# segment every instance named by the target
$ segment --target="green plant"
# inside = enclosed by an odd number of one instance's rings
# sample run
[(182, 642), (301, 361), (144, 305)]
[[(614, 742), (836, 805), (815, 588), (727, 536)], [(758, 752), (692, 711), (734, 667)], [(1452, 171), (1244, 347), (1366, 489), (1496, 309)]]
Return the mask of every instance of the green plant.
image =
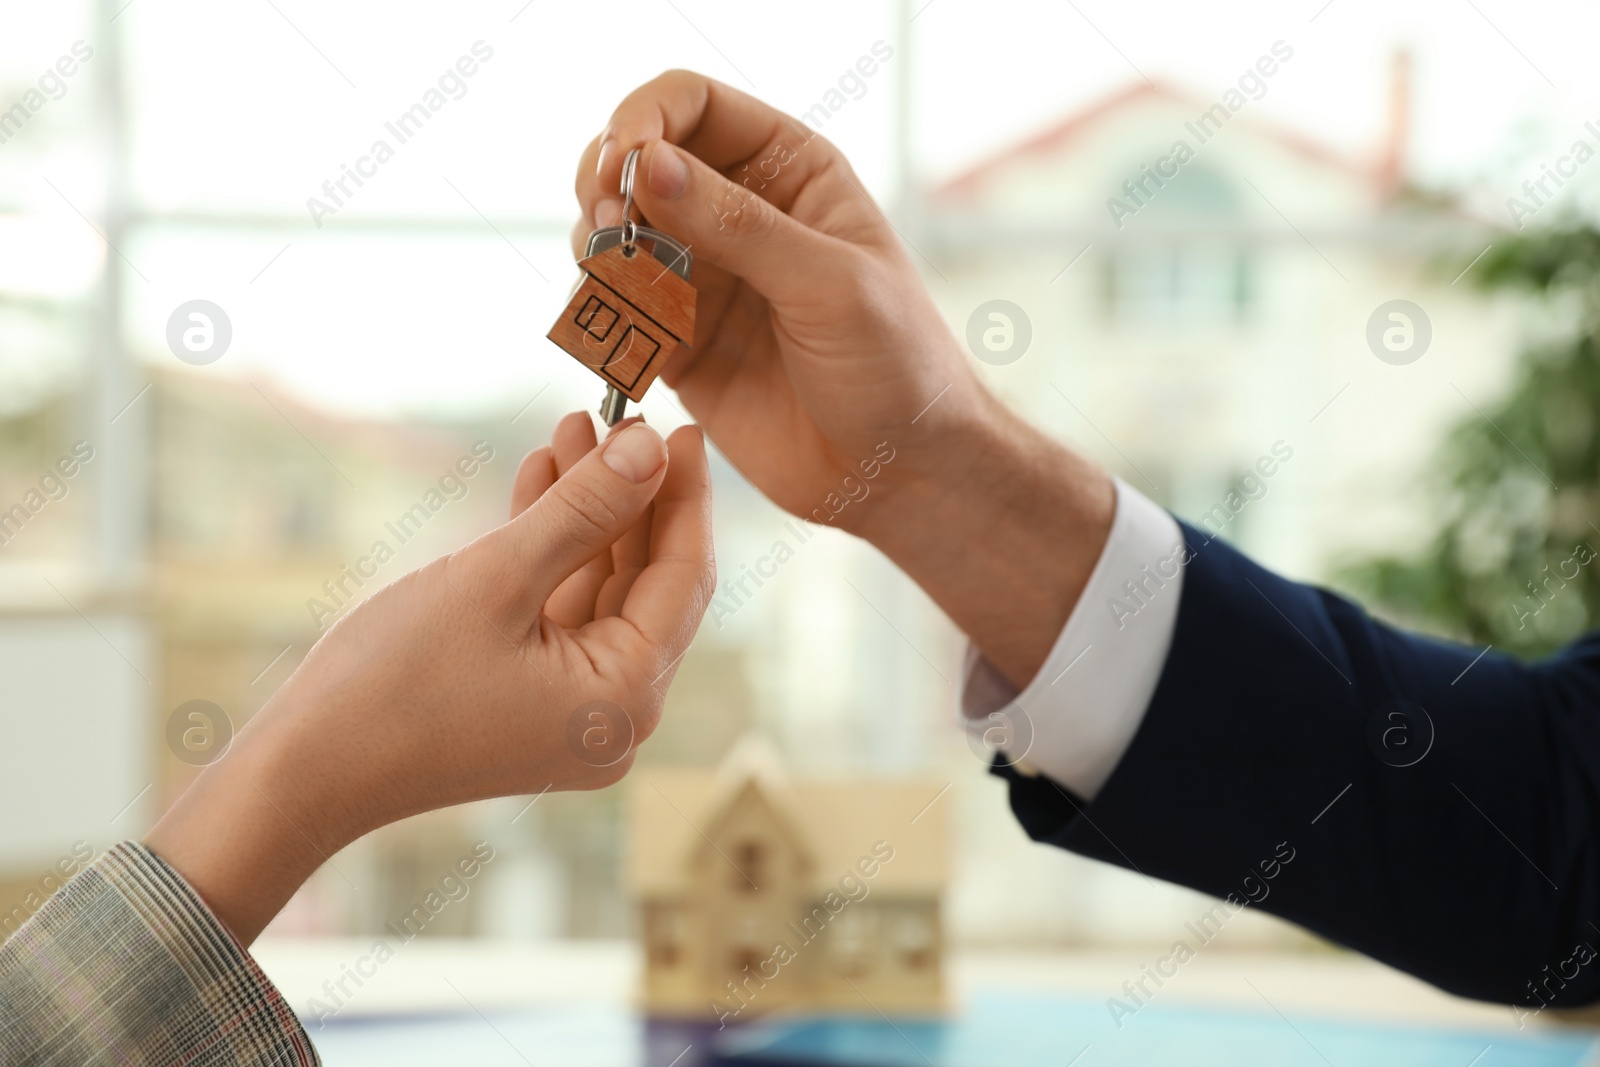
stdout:
[(1501, 399), (1464, 418), (1448, 435), (1426, 490), (1441, 521), (1434, 536), (1417, 555), (1380, 557), (1348, 567), (1342, 576), (1382, 610), (1449, 635), (1529, 656), (1550, 652), (1596, 624), (1600, 614), (1600, 480), (1600, 229), (1576, 224), (1556, 231), (1498, 241), (1473, 272), (1480, 287), (1493, 291), (1522, 291), (1531, 295), (1554, 329), (1553, 337), (1533, 345), (1521, 354), (1509, 391)]

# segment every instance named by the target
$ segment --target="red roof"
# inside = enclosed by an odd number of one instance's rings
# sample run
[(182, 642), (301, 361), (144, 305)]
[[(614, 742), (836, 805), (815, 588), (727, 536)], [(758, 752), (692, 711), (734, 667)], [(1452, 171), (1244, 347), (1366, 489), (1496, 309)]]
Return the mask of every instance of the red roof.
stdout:
[[(1149, 101), (1163, 101), (1191, 107), (1196, 117), (1216, 103), (1164, 84), (1139, 82), (1108, 96), (1026, 140), (1006, 149), (938, 186), (931, 194), (937, 199), (957, 199), (972, 195), (992, 176), (1029, 157), (1046, 155), (1067, 146), (1096, 124), (1123, 109)], [(1379, 176), (1375, 167), (1358, 163), (1337, 154), (1296, 133), (1250, 121), (1249, 126), (1293, 152), (1317, 163), (1351, 173), (1364, 180), (1377, 181)]]

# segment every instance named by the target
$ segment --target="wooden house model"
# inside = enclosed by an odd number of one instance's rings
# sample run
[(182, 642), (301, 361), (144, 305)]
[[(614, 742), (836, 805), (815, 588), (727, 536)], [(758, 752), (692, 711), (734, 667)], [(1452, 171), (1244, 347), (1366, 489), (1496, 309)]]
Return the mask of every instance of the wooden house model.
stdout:
[(746, 738), (717, 771), (642, 769), (632, 777), (628, 803), (628, 882), (639, 911), (644, 953), (642, 1003), (647, 1013), (732, 1024), (776, 1010), (808, 1012), (929, 1014), (943, 1008), (941, 894), (946, 881), (948, 799), (943, 781), (790, 780), (769, 745)]
[(583, 274), (547, 337), (634, 401), (639, 401), (678, 347), (693, 344), (696, 296), (691, 284), (638, 245), (630, 252), (619, 244), (578, 262)]

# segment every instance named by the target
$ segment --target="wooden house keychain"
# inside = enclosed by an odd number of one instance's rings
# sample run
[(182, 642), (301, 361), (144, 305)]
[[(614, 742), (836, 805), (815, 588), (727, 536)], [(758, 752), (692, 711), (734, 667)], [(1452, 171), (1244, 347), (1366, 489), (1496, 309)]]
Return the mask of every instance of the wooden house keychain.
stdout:
[(623, 218), (619, 226), (596, 229), (589, 237), (585, 257), (577, 263), (583, 273), (559, 318), (547, 335), (550, 340), (606, 381), (606, 394), (599, 411), (608, 427), (622, 420), (628, 399), (638, 402), (678, 348), (693, 345), (697, 293), (689, 281), (693, 261), (687, 248), (671, 236), (637, 224), (631, 217), (635, 173), (640, 150), (635, 148), (626, 155), (622, 172)]

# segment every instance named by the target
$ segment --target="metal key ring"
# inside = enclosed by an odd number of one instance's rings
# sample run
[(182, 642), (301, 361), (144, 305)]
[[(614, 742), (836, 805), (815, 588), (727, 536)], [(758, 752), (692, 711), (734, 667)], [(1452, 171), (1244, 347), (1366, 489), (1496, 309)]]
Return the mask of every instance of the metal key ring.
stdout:
[(620, 190), (624, 197), (624, 204), (622, 212), (622, 244), (625, 250), (631, 253), (634, 247), (637, 231), (637, 225), (631, 217), (631, 210), (633, 202), (633, 189), (637, 163), (641, 150), (636, 147), (628, 152), (623, 165)]

